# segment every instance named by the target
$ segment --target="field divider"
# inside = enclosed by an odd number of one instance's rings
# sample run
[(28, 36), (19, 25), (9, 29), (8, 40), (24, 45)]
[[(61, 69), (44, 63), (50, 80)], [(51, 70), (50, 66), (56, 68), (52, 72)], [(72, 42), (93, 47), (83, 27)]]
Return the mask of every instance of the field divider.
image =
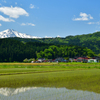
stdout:
[(61, 70), (49, 71), (42, 71), (38, 72), (40, 71), (36, 72), (26, 72), (14, 73), (4, 73), (0, 74), (0, 76), (8, 75), (12, 75), (25, 74), (29, 74), (33, 73), (31, 74), (35, 73), (33, 74), (38, 73), (44, 73), (55, 72), (68, 71), (75, 71), (71, 69), (72, 70)]

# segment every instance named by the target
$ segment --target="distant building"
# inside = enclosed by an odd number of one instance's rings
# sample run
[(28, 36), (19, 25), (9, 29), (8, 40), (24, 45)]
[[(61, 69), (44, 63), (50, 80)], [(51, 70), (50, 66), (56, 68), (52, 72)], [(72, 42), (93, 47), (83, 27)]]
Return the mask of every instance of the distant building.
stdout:
[(59, 57), (54, 60), (56, 62), (66, 62), (67, 60), (66, 61), (63, 57)]
[(44, 62), (45, 60), (45, 58), (40, 58), (36, 61), (40, 62)]
[(98, 60), (96, 59), (88, 59), (88, 63), (91, 63), (96, 62), (97, 64)]

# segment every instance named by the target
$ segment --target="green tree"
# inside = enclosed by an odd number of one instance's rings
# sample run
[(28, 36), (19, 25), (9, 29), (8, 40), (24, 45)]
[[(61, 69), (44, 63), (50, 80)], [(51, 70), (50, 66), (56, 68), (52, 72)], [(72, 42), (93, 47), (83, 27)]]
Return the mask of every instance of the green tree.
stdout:
[(24, 63), (28, 63), (28, 59), (26, 57), (23, 61)]

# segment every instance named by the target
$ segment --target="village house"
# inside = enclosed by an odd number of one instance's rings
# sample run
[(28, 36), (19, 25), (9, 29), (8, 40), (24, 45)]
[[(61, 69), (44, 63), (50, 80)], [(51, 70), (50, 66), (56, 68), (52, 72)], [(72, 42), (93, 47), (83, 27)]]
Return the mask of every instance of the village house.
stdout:
[(55, 59), (54, 62), (65, 62), (68, 61), (63, 58), (63, 57), (59, 57)]
[(44, 62), (45, 60), (45, 58), (40, 58), (36, 61), (40, 62)]
[(69, 58), (69, 59), (70, 62), (74, 62), (76, 60), (73, 58)]
[(79, 62), (88, 62), (88, 59), (90, 58), (86, 57), (78, 57), (76, 61)]
[(88, 59), (88, 63), (96, 62), (97, 64), (98, 60), (96, 59)]
[[(99, 62), (99, 60), (100, 58), (94, 57), (90, 58), (86, 57), (76, 57), (72, 58), (69, 58), (69, 61), (72, 62), (81, 62), (86, 63)], [(31, 63), (35, 63), (48, 62), (68, 62), (68, 60), (66, 60), (62, 57), (59, 57), (55, 59), (50, 59), (46, 60), (45, 58), (39, 58), (39, 59), (35, 61), (31, 61)]]
[(79, 57), (77, 58), (72, 61), (78, 62), (89, 63), (94, 62), (98, 62), (98, 59), (94, 57), (93, 58), (83, 57)]

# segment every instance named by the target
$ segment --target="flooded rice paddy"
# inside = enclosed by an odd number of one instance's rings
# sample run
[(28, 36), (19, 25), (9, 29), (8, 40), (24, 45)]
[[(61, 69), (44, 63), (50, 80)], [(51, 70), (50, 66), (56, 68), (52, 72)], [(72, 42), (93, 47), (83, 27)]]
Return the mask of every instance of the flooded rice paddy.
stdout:
[(100, 94), (98, 93), (91, 92), (87, 91), (78, 90), (72, 89), (72, 90), (64, 88), (57, 88), (41, 87), (23, 87), (19, 88), (0, 88), (0, 100), (100, 100)]
[(0, 73), (0, 100), (100, 100), (100, 64), (96, 65), (91, 64), (93, 65), (87, 64), (89, 65), (84, 64), (80, 65), (63, 65), (58, 64), (58, 66), (53, 66), (55, 65), (49, 66), (42, 66), (41, 68), (38, 66), (29, 66), (26, 68), (25, 66), (21, 66), (21, 68), (18, 68), (14, 65), (15, 68), (11, 68), (14, 67), (8, 68), (9, 64), (6, 66), (1, 66)]

